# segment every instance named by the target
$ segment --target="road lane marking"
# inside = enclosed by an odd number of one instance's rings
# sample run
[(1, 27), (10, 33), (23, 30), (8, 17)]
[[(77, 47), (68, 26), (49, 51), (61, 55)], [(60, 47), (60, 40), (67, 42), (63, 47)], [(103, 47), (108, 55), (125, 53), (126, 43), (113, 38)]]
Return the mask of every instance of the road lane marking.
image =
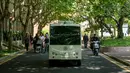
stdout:
[(116, 61), (109, 57), (105, 55), (100, 53), (100, 56), (104, 57), (106, 59), (112, 63), (118, 66), (128, 72), (130, 72), (130, 67), (123, 64), (117, 61)]
[(7, 62), (19, 56), (24, 54), (26, 52), (24, 51), (23, 51), (18, 54), (14, 54), (9, 57), (5, 58), (4, 61), (0, 61), (0, 65), (2, 65), (2, 64)]

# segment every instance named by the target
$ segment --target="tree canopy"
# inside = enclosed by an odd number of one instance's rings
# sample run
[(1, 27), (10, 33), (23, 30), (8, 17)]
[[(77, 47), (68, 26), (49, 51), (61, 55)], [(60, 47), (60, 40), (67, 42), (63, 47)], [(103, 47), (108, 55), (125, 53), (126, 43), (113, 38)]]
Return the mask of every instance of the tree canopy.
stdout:
[[(129, 24), (130, 14), (130, 0), (0, 0), (0, 26), (1, 28), (5, 25), (9, 23), (7, 21), (11, 22), (10, 23), (10, 28), (8, 29), (11, 29), (11, 25), (12, 25), (17, 22), (21, 24), (22, 25), (24, 34), (23, 33), (23, 37), (28, 28), (26, 28), (30, 25), (32, 26), (37, 23), (39, 26), (39, 31), (41, 31), (44, 26), (48, 23), (54, 20), (72, 20), (78, 23), (82, 22), (83, 21), (88, 20), (90, 26), (89, 31), (91, 31), (99, 29), (107, 29), (111, 35), (112, 37), (113, 35), (113, 31), (111, 30), (111, 26), (112, 28), (116, 28), (118, 32), (118, 38), (123, 38), (123, 32), (122, 27), (125, 22), (128, 22)], [(1, 29), (0, 34), (1, 37), (2, 34), (2, 29)], [(0, 37), (0, 39), (0, 43), (2, 39)], [(1, 45), (0, 47), (1, 49)]]

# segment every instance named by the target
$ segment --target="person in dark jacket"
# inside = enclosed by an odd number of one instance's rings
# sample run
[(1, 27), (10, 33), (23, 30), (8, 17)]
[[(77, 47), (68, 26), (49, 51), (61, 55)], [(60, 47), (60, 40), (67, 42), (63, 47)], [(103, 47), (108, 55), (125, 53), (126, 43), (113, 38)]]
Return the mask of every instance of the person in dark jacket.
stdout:
[(84, 48), (87, 48), (88, 42), (88, 36), (86, 34), (83, 36)]
[(33, 37), (31, 33), (30, 35), (30, 48), (32, 48), (33, 42)]
[(29, 35), (30, 34), (26, 33), (25, 38), (25, 47), (26, 51), (28, 51), (29, 45)]
[[(95, 33), (93, 37), (91, 37), (90, 42), (95, 41), (100, 41), (98, 37), (97, 37)], [(90, 47), (92, 51), (94, 50), (93, 47), (93, 43), (90, 43)], [(100, 43), (99, 44), (100, 46)]]
[(96, 35), (95, 33), (94, 35), (91, 39), (91, 41), (99, 41), (99, 39)]
[(45, 36), (45, 51), (43, 52), (46, 52), (47, 51), (48, 53), (49, 49), (49, 40), (48, 36)]
[(36, 52), (36, 44), (39, 38), (39, 34), (37, 33), (33, 40), (33, 42), (34, 52)]
[(32, 45), (33, 41), (33, 37), (31, 33), (30, 35), (30, 42)]

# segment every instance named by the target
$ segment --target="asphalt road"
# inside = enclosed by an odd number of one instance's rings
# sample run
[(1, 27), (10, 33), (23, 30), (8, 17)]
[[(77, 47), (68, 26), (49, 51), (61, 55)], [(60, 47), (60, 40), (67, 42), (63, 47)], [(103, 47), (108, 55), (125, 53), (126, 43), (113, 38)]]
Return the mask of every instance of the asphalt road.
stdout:
[(63, 63), (53, 67), (49, 67), (48, 62), (48, 54), (46, 53), (47, 54), (42, 54), (34, 53), (31, 51), (15, 58), (12, 60), (1, 65), (0, 66), (0, 73), (129, 73), (124, 71), (126, 70), (124, 70), (116, 65), (107, 60), (101, 56), (93, 56), (91, 51), (87, 50), (83, 50), (82, 53), (83, 57), (82, 61), (82, 65), (79, 67), (75, 66), (65, 63)]

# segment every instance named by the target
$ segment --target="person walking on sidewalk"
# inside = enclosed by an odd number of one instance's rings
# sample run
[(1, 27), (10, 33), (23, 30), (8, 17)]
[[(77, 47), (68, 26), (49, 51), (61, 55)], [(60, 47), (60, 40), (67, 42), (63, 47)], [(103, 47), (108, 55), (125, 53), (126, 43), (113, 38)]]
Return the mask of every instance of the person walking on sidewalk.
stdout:
[(88, 42), (88, 36), (86, 34), (83, 36), (84, 48), (87, 48)]
[(32, 50), (33, 42), (33, 37), (31, 33), (30, 35), (30, 47)]
[(49, 40), (48, 36), (45, 36), (45, 52), (44, 53), (49, 51)]
[(33, 40), (33, 42), (34, 52), (36, 52), (36, 44), (39, 38), (39, 34), (37, 33)]
[(30, 34), (26, 33), (25, 38), (25, 47), (26, 51), (28, 51), (30, 40), (29, 42), (30, 37), (29, 39), (29, 35)]
[(45, 48), (44, 44), (45, 46), (45, 37), (43, 33), (41, 33), (40, 38), (42, 41), (42, 46), (41, 51), (42, 53), (44, 48)]
[(48, 32), (46, 32), (45, 37), (49, 38), (49, 36)]

